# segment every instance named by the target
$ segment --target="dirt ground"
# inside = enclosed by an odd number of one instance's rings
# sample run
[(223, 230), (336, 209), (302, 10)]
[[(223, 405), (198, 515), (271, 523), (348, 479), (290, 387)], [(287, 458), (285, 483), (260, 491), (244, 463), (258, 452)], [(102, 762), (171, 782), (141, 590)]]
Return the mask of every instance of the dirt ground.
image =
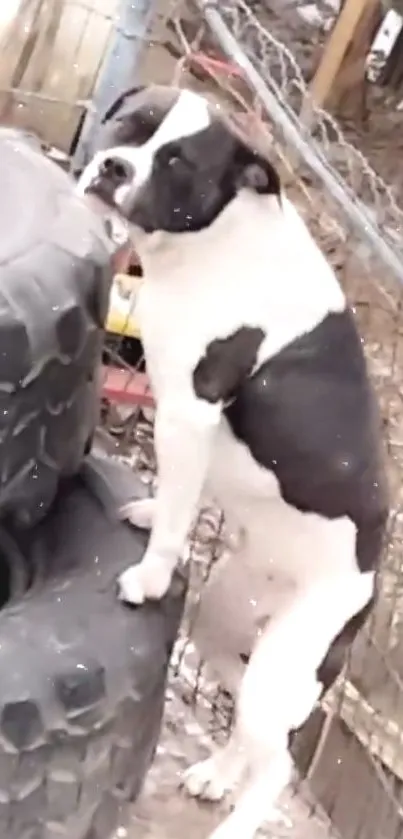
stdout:
[[(117, 831), (113, 839), (207, 839), (226, 811), (226, 805), (200, 804), (189, 798), (180, 788), (180, 778), (183, 771), (192, 763), (208, 755), (211, 741), (205, 733), (192, 712), (181, 697), (178, 684), (174, 680), (167, 694), (164, 730), (153, 767), (150, 772), (142, 795), (133, 810), (128, 824)], [(270, 825), (259, 835), (266, 837), (281, 839), (325, 839), (329, 834), (325, 822), (318, 817), (311, 815), (301, 796), (295, 796), (289, 792), (284, 795), (280, 805), (282, 820), (274, 825)]]

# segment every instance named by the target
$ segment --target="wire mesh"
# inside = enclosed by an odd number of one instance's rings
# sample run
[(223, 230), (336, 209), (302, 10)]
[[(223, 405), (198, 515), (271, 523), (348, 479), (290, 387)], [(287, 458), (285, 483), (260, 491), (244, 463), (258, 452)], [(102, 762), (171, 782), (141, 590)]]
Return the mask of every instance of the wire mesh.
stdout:
[[(217, 2), (173, 2), (154, 40), (170, 54), (172, 74), (164, 81), (214, 92), (227, 107), (236, 110), (251, 131), (259, 131), (282, 171), (290, 193), (339, 276), (358, 319), (368, 360), (382, 409), (392, 497), (392, 509), (386, 549), (379, 581), (378, 605), (353, 650), (346, 672), (298, 737), (295, 750), (297, 762), (315, 796), (330, 817), (333, 826), (345, 839), (396, 839), (401, 835), (403, 811), (403, 508), (402, 504), (403, 468), (403, 320), (403, 252), (401, 195), (375, 172), (362, 152), (346, 139), (334, 118), (312, 106), (309, 132), (300, 114), (307, 99), (307, 83), (292, 52), (263, 23), (258, 4), (248, 4), (242, 0), (221, 0)], [(231, 695), (200, 660), (191, 636), (205, 584), (219, 557), (231, 547), (231, 539), (219, 510), (204, 508), (189, 544), (191, 583), (182, 634), (172, 663), (187, 701), (194, 704), (210, 732), (220, 740), (230, 729), (233, 707)], [(130, 397), (132, 362), (144, 377), (139, 340), (130, 336), (130, 308), (125, 337), (115, 338), (108, 350), (105, 419), (108, 429), (115, 437), (117, 454), (125, 454), (129, 445), (131, 465), (143, 470), (146, 481), (153, 481), (155, 465), (152, 443), (152, 403), (145, 378), (138, 379)], [(126, 383), (113, 394), (107, 382), (118, 367), (127, 373)]]

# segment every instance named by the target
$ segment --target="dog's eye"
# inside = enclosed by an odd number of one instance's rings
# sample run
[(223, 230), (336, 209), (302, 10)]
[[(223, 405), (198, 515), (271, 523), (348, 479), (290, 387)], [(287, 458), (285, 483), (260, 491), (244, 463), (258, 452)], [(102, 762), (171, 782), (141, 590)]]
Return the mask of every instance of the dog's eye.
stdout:
[(171, 167), (173, 167), (180, 163), (180, 157), (176, 154), (172, 154), (169, 158), (167, 162), (167, 165)]

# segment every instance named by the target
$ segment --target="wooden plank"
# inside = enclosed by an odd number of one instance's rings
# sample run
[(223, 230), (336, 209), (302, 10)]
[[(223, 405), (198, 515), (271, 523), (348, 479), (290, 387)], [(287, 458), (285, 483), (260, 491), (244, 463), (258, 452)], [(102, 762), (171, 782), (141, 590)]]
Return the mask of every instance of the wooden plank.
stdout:
[(335, 714), (339, 716), (365, 749), (396, 777), (403, 781), (403, 731), (397, 722), (384, 716), (380, 711), (374, 708), (347, 678), (339, 687), (330, 692), (322, 701), (322, 706), (326, 713)]
[[(324, 809), (331, 821), (335, 834), (343, 839), (397, 839), (403, 835), (402, 812), (402, 785), (382, 768), (339, 717), (334, 715), (328, 732), (325, 746), (322, 751), (313, 776), (309, 778), (309, 792), (319, 807)], [(319, 708), (308, 733), (306, 726), (303, 732), (303, 738), (299, 745), (300, 754), (313, 751), (318, 734), (325, 721), (323, 712)], [(305, 762), (297, 759), (298, 766)]]
[(370, 8), (379, 7), (379, 0), (346, 0), (333, 28), (323, 53), (322, 58), (308, 90), (308, 95), (303, 104), (300, 115), (301, 119), (305, 124), (309, 124), (313, 116), (314, 106), (323, 107), (333, 87), (335, 80), (341, 69), (347, 50), (353, 39), (355, 33), (364, 13)]
[[(94, 84), (110, 35), (118, 0), (90, 0), (86, 3), (67, 3), (63, 0), (21, 0), (18, 13), (8, 26), (0, 26), (0, 109), (3, 113), (3, 121), (8, 121), (19, 127), (34, 131), (50, 143), (68, 152), (83, 109), (80, 103), (91, 96)], [(37, 95), (25, 95), (21, 89)]]

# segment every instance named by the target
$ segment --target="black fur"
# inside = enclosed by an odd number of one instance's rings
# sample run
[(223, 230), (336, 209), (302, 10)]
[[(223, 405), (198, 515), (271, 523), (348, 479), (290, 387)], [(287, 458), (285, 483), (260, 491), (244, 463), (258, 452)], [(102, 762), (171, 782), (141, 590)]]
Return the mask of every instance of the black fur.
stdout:
[(280, 195), (280, 180), (275, 168), (264, 158), (260, 156), (237, 137), (224, 122), (216, 120), (207, 128), (190, 136), (168, 143), (157, 152), (150, 178), (136, 197), (132, 207), (128, 205), (125, 213), (130, 221), (149, 233), (159, 230), (174, 233), (199, 231), (211, 224), (242, 188), (247, 186), (259, 193)]
[(317, 513), (328, 518), (347, 516), (358, 526), (357, 559), (362, 572), (374, 568), (378, 563), (387, 515), (387, 499), (384, 474), (379, 451), (380, 423), (359, 336), (351, 312), (347, 310), (341, 313), (330, 314), (311, 332), (297, 339), (268, 361), (240, 388), (236, 399), (225, 411), (234, 434), (248, 445), (255, 460), (275, 473), (279, 481), (284, 499), (301, 511)]
[(233, 398), (225, 410), (225, 415), (236, 437), (246, 444), (255, 460), (277, 476), (284, 500), (303, 512), (314, 512), (328, 518), (347, 516), (357, 525), (357, 558), (361, 571), (373, 569), (379, 560), (387, 516), (387, 499), (384, 474), (379, 451), (380, 423), (359, 337), (350, 311), (329, 315), (313, 331), (296, 339), (275, 356), (265, 362), (249, 377), (259, 344), (257, 330), (242, 329), (224, 341), (213, 341), (194, 372), (194, 384), (197, 393), (210, 401)]
[(147, 142), (154, 134), (178, 98), (179, 91), (174, 88), (156, 85), (149, 87), (140, 86), (131, 88), (119, 96), (112, 104), (103, 117), (96, 150), (99, 151), (121, 145), (139, 146)]
[(237, 389), (244, 380), (252, 371), (256, 363), (258, 349), (266, 334), (262, 329), (254, 327), (243, 327), (225, 339), (216, 339), (209, 344), (203, 357), (198, 363), (193, 374), (193, 383), (195, 392), (198, 397), (212, 403), (221, 401), (225, 403), (233, 397)]

